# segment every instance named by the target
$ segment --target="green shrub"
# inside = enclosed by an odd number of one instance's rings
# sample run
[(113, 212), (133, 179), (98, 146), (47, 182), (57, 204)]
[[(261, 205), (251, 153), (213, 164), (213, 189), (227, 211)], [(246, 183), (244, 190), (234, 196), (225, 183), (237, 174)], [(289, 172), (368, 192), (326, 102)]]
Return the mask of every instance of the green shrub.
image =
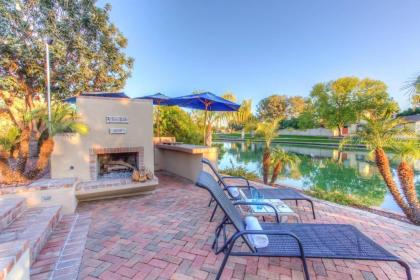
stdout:
[(259, 178), (257, 173), (252, 171), (247, 170), (245, 167), (241, 166), (234, 166), (233, 162), (231, 162), (231, 166), (219, 170), (220, 173), (225, 174), (232, 176), (240, 176), (245, 178), (249, 180), (255, 180)]
[[(187, 112), (180, 108), (175, 106), (166, 107), (162, 106), (160, 110), (161, 136), (171, 136), (176, 138), (176, 141), (191, 144), (200, 144), (202, 141), (202, 133), (196, 123), (194, 123), (191, 117)], [(156, 133), (156, 120), (154, 129)]]

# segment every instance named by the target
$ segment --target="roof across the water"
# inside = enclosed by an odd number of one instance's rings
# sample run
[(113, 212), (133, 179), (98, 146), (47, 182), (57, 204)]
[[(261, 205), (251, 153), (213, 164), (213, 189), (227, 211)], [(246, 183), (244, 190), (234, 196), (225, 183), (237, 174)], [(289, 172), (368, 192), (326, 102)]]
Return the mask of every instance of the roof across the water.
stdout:
[(79, 97), (99, 97), (112, 98), (116, 98), (121, 99), (119, 98), (127, 99), (131, 98), (129, 97), (123, 92), (85, 92), (87, 93), (83, 93), (78, 96), (75, 96), (67, 98), (63, 101), (70, 103), (76, 103), (76, 99)]

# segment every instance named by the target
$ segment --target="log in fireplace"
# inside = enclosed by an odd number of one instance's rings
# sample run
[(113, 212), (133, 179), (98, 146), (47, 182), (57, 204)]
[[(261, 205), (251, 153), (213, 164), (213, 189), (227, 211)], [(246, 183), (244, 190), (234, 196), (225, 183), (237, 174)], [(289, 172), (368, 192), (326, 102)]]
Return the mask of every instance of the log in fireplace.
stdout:
[(138, 160), (139, 154), (136, 152), (129, 152), (125, 153), (116, 153), (98, 154), (98, 160), (97, 158), (98, 166), (98, 178), (115, 178), (130, 177), (134, 169), (139, 169)]

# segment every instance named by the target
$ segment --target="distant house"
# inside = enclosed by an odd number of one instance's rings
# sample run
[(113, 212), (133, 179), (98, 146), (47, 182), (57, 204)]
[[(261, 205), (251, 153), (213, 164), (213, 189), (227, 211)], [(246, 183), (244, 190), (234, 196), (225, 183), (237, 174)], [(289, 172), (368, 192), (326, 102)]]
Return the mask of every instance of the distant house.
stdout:
[(416, 115), (405, 116), (401, 117), (408, 123), (405, 125), (413, 129), (417, 135), (420, 135), (420, 114), (416, 114)]

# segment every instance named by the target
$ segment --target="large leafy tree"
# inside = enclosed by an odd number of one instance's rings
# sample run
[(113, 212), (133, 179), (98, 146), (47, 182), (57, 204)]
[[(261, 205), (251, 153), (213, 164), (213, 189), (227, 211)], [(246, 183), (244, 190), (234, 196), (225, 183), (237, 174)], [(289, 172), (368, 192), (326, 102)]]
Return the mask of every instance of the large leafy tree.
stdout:
[(96, 1), (92, 0), (24, 1), (20, 0), (14, 1), (0, 0), (0, 68), (2, 90), (6, 89), (15, 95), (20, 94), (31, 100), (36, 94), (45, 94), (45, 74), (44, 70), (45, 56), (45, 47), (44, 42), (46, 38), (52, 39), (54, 43), (50, 46), (51, 76), (51, 86), (54, 97), (59, 98), (79, 94), (85, 91), (113, 91), (122, 89), (130, 74), (133, 63), (133, 59), (126, 56), (123, 51), (127, 44), (127, 40), (117, 28), (109, 19), (110, 5), (100, 8), (95, 5)]
[(337, 128), (341, 137), (343, 126), (355, 123), (362, 118), (363, 115), (367, 114), (371, 115), (380, 114), (385, 111), (398, 112), (398, 105), (389, 98), (386, 85), (380, 81), (368, 79), (360, 79), (356, 77), (343, 77), (327, 83), (320, 83), (315, 85), (312, 90), (310, 95), (315, 108), (321, 122), (328, 128)]
[(287, 97), (283, 95), (272, 95), (270, 96), (265, 98), (260, 101), (257, 106), (257, 115), (259, 119), (263, 120), (267, 120), (282, 119), (286, 118), (287, 113), (286, 108), (287, 110)]
[(300, 96), (292, 96), (287, 98), (287, 116), (290, 118), (296, 118), (302, 113), (305, 111), (306, 103), (304, 98)]
[[(47, 37), (53, 40), (50, 50), (51, 84), (52, 99), (58, 100), (71, 95), (77, 95), (84, 91), (114, 91), (122, 88), (130, 74), (134, 60), (126, 56), (123, 51), (127, 44), (127, 40), (109, 20), (110, 5), (100, 8), (95, 5), (95, 1), (68, 0), (48, 1), (37, 0), (29, 1), (15, 0), (17, 1), (0, 0), (0, 114), (17, 129), (18, 137), (11, 150), (17, 150), (17, 162), (15, 170), (9, 170), (21, 175), (25, 173), (27, 160), (31, 151), (30, 147), (42, 146), (43, 142), (53, 136), (44, 131), (40, 125), (43, 121), (34, 114), (38, 109), (40, 101), (45, 100), (45, 73), (44, 69), (45, 57), (45, 41)], [(29, 145), (37, 141), (39, 145)]]
[(343, 127), (348, 124), (356, 122), (357, 118), (357, 111), (355, 110), (356, 100), (354, 91), (360, 79), (353, 77), (344, 77), (328, 83), (319, 83), (314, 86), (310, 95), (313, 100), (319, 115), (322, 120), (328, 128), (337, 128), (341, 136)]

